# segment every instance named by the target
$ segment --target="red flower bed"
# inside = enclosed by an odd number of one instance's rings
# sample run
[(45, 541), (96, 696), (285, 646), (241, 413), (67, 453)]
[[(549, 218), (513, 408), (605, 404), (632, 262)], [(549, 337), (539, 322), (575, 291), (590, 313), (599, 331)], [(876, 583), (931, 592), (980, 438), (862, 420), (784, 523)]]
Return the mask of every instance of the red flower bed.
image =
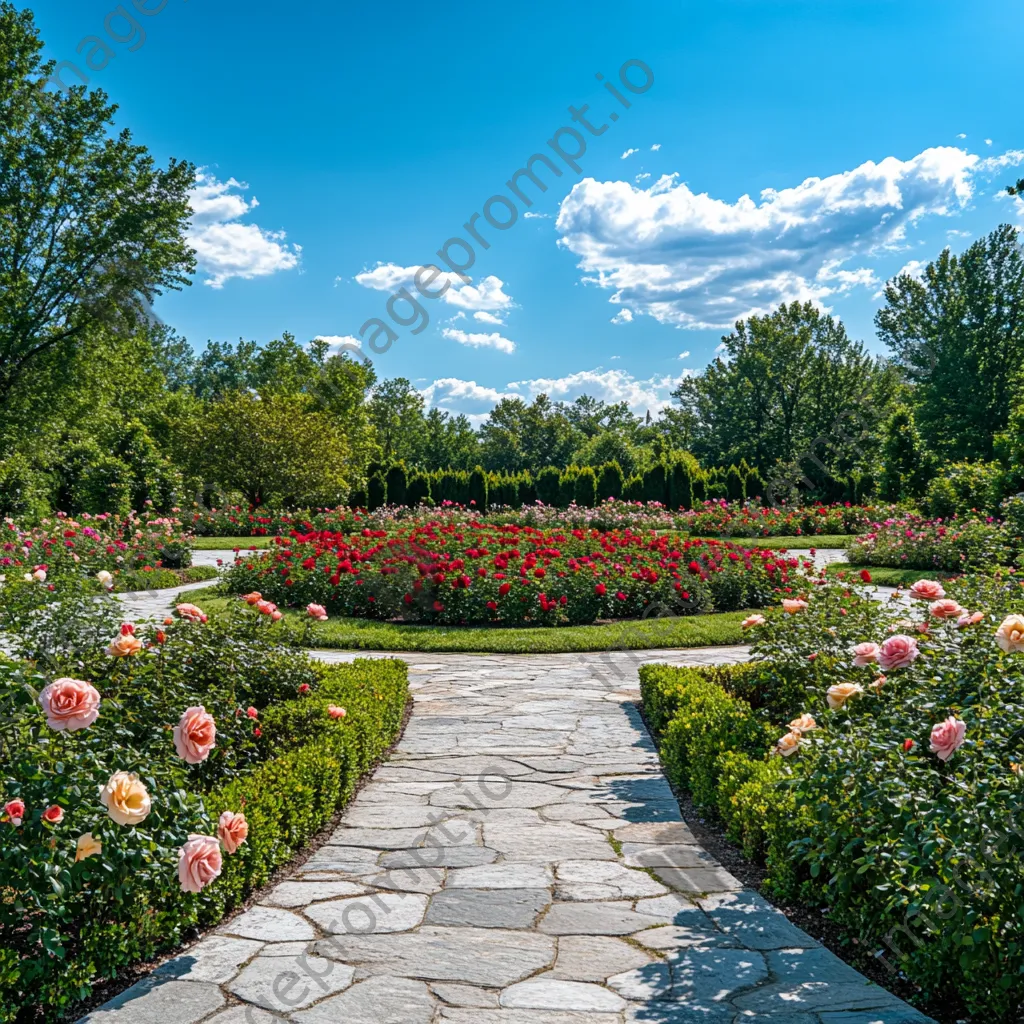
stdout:
[(275, 538), (275, 548), (264, 556), (241, 555), (227, 575), (228, 586), (236, 593), (256, 592), (281, 605), (300, 606), (315, 603), (347, 616), (444, 624), (485, 623), (552, 625), (663, 614), (679, 615), (764, 606), (786, 587), (797, 560), (769, 550), (749, 550), (725, 542), (692, 540), (652, 531), (545, 530), (512, 524), (452, 523), (429, 518), (380, 530), (366, 528), (356, 533), (315, 532)]

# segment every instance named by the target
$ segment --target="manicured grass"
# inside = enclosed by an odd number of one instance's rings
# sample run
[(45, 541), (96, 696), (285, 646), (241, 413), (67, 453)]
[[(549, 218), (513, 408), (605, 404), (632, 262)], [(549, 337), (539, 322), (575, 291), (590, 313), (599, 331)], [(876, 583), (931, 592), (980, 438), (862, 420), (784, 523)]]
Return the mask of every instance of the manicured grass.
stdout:
[(267, 536), (257, 537), (212, 537), (203, 536), (190, 538), (194, 550), (230, 550), (237, 547), (244, 550), (253, 548), (266, 549), (270, 547), (272, 538)]
[(812, 547), (817, 549), (834, 548), (840, 548), (845, 549), (851, 539), (850, 535), (806, 535), (802, 536), (756, 537), (710, 537), (705, 539), (714, 539), (731, 542), (737, 545), (750, 548), (763, 548), (795, 550), (805, 550)]
[(954, 578), (957, 574), (939, 570), (906, 569), (865, 565), (857, 565), (845, 562), (836, 562), (826, 566), (826, 574), (832, 577), (844, 572), (847, 578), (856, 580), (862, 570), (866, 568), (871, 575), (871, 583), (882, 586), (908, 586), (921, 579), (944, 580)]
[[(298, 632), (305, 647), (362, 650), (497, 653), (554, 653), (699, 647), (737, 644), (745, 641), (740, 624), (748, 613), (743, 611), (677, 618), (667, 618), (584, 626), (516, 628), (401, 625), (354, 618), (333, 618), (325, 623), (315, 623), (299, 610), (286, 610), (284, 622)], [(223, 613), (239, 599), (221, 596), (202, 597), (202, 608), (209, 614)]]
[[(116, 578), (114, 593), (124, 593), (153, 590), (171, 589), (185, 585), (215, 579), (218, 575), (217, 569), (211, 566), (194, 566), (184, 569), (173, 569), (157, 568), (150, 572), (136, 570), (123, 573)], [(94, 580), (96, 592), (103, 592), (101, 585)]]

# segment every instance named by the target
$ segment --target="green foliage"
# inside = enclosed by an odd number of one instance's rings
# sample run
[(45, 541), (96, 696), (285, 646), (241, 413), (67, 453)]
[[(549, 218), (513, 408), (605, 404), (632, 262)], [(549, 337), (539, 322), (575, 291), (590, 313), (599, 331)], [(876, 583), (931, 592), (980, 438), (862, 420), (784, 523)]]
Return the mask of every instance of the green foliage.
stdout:
[(386, 504), (387, 496), (386, 485), (383, 478), (379, 474), (375, 474), (369, 478), (367, 493), (367, 507), (370, 511), (374, 511), (380, 508)]
[(967, 516), (995, 512), (1001, 498), (1002, 468), (996, 463), (955, 463), (943, 467), (942, 472), (930, 481), (922, 504), (924, 509), (932, 517), (947, 519), (956, 516)]
[[(430, 504), (432, 500), (430, 476), (422, 473), (416, 473), (410, 479), (407, 491), (406, 502), (409, 506), (414, 508), (424, 503)], [(357, 508), (360, 503), (355, 501), (354, 497), (350, 496), (350, 503)]]
[(616, 460), (604, 464), (601, 468), (597, 480), (596, 493), (598, 501), (605, 501), (611, 498), (617, 500), (622, 499), (625, 485), (622, 468)]
[(597, 504), (597, 480), (593, 470), (589, 465), (580, 469), (574, 483), (574, 500), (577, 507), (592, 508)]
[(467, 504), (471, 505), (478, 511), (482, 513), (486, 511), (488, 506), (488, 480), (481, 467), (476, 466), (469, 476), (468, 487), (468, 499)]
[(665, 464), (660, 462), (652, 466), (645, 472), (643, 480), (643, 500), (647, 502), (657, 502), (668, 505), (668, 483)]
[(552, 466), (546, 466), (536, 474), (535, 482), (537, 499), (546, 505), (554, 506), (559, 503), (559, 489), (560, 471)]
[(385, 480), (387, 498), (388, 504), (399, 505), (409, 505), (406, 470), (403, 464), (395, 464), (388, 469)]
[(693, 488), (691, 468), (684, 461), (678, 461), (673, 466), (670, 480), (669, 495), (669, 505), (673, 510), (684, 509), (689, 509), (693, 507)]
[(881, 495), (885, 500), (895, 501), (905, 497), (919, 497), (924, 493), (930, 474), (930, 462), (915, 424), (913, 412), (907, 406), (899, 406), (886, 423), (882, 451)]

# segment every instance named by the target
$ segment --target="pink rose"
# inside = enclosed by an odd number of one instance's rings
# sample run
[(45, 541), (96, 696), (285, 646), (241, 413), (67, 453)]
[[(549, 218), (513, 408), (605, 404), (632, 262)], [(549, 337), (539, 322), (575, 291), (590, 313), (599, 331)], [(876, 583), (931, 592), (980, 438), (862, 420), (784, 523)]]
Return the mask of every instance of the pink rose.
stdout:
[(346, 709), (331, 704), (328, 708), (328, 712), (331, 718), (338, 719), (343, 718), (347, 715)]
[(258, 612), (265, 615), (271, 615), (277, 610), (277, 606), (272, 602), (260, 599), (255, 605)]
[(878, 663), (883, 671), (907, 667), (913, 663), (920, 655), (915, 639), (904, 634), (897, 634), (885, 639), (881, 645), (878, 656)]
[(964, 743), (966, 727), (964, 722), (957, 720), (954, 716), (950, 716), (944, 721), (932, 727), (930, 739), (930, 750), (936, 754), (941, 761), (948, 761), (952, 754)]
[(172, 730), (177, 755), (190, 764), (196, 764), (205, 760), (216, 744), (216, 729), (213, 717), (201, 706), (188, 708), (182, 715), (178, 725)]
[(944, 589), (939, 582), (928, 580), (919, 580), (912, 585), (909, 592), (910, 597), (921, 600), (934, 601), (945, 597), (945, 593)]
[(186, 620), (198, 623), (206, 623), (209, 617), (199, 608), (193, 604), (184, 603), (176, 606), (176, 611), (179, 617)]
[(307, 612), (310, 617), (319, 621), (328, 621), (328, 616), (326, 610), (322, 605), (311, 603), (307, 605)]
[(854, 655), (853, 664), (858, 667), (864, 667), (877, 661), (880, 650), (879, 645), (872, 642), (864, 642), (855, 646), (851, 652)]
[(233, 855), (246, 840), (248, 833), (248, 824), (243, 813), (224, 811), (220, 816), (218, 824), (218, 837), (226, 853)]
[(48, 727), (58, 731), (75, 731), (86, 728), (94, 723), (99, 716), (100, 694), (89, 682), (68, 678), (59, 678), (45, 687), (40, 696), (40, 702), (46, 715)]
[(182, 891), (198, 893), (220, 875), (222, 868), (222, 858), (219, 842), (215, 837), (192, 834), (179, 852), (178, 875)]
[(4, 810), (11, 825), (16, 827), (21, 825), (26, 811), (24, 802), (19, 799), (15, 799), (8, 802), (4, 805)]
[(741, 624), (741, 626), (744, 630), (763, 625), (766, 621), (764, 616), (759, 614), (752, 614), (745, 619)]
[(959, 617), (957, 623), (958, 628), (965, 628), (971, 625), (974, 625), (982, 621), (985, 614), (979, 611), (972, 613), (966, 612)]
[(64, 819), (64, 810), (58, 805), (52, 805), (43, 811), (41, 817), (43, 821), (52, 824), (58, 824)]
[(782, 604), (783, 611), (787, 614), (793, 615), (805, 610), (808, 606), (807, 602), (801, 599), (783, 599)]
[(933, 617), (941, 619), (957, 618), (965, 611), (955, 600), (946, 598), (938, 600), (929, 604), (929, 612)]

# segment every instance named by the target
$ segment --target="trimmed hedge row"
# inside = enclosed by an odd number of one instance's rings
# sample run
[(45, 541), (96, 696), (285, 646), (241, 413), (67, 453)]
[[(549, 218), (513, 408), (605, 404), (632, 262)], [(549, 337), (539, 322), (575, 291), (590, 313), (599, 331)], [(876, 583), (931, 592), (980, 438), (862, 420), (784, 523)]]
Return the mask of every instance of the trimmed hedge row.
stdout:
[[(269, 880), (275, 870), (292, 859), (351, 797), (359, 782), (398, 737), (408, 700), (407, 666), (398, 660), (363, 659), (346, 666), (312, 666), (316, 680), (309, 695), (270, 705), (260, 716), (261, 729), (268, 742), (268, 757), (236, 777), (200, 795), (208, 815), (214, 820), (224, 807), (242, 808), (249, 824), (249, 837), (235, 855), (224, 858), (222, 874), (197, 898), (182, 894), (175, 873), (167, 873), (165, 887), (142, 886), (111, 913), (86, 890), (78, 894), (77, 932), (66, 942), (62, 957), (18, 941), (18, 935), (5, 933), (0, 946), (0, 1021), (55, 1018), (60, 1011), (87, 997), (95, 984), (135, 962), (151, 959), (181, 943), (196, 927), (211, 926)], [(18, 892), (0, 889), (8, 920), (17, 913)], [(332, 719), (325, 711), (330, 703), (346, 707), (345, 719)]]

